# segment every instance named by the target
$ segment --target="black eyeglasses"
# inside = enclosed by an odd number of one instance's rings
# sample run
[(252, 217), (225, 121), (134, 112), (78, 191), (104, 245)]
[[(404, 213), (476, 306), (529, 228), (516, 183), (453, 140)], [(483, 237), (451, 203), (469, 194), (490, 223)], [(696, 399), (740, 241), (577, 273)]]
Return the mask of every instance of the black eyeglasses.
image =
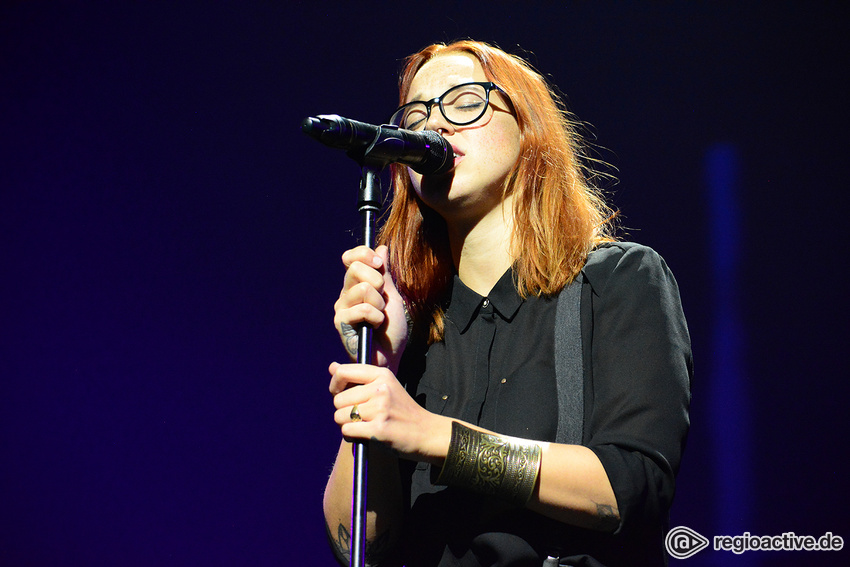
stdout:
[(423, 130), (429, 118), (432, 107), (436, 104), (447, 121), (455, 126), (462, 126), (470, 124), (480, 119), (488, 110), (490, 92), (494, 89), (506, 94), (499, 86), (492, 82), (471, 82), (454, 86), (441, 95), (429, 101), (413, 101), (398, 108), (391, 117), (390, 123), (405, 129), (416, 131)]

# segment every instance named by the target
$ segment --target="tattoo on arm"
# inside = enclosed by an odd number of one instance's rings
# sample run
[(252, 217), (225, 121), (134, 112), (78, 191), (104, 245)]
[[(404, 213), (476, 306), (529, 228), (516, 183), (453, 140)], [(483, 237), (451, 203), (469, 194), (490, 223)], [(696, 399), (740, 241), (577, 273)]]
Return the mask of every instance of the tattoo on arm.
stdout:
[(597, 510), (596, 514), (597, 518), (597, 522), (596, 527), (601, 530), (608, 531), (613, 531), (618, 527), (620, 519), (619, 513), (616, 507), (609, 505), (596, 503)]
[(330, 533), (330, 529), (328, 534), (338, 561), (342, 564), (350, 564), (351, 551), (350, 548), (350, 534), (347, 528), (343, 524), (339, 524), (336, 537), (333, 537)]
[[(389, 545), (390, 541), (389, 532), (383, 532), (377, 536), (374, 540), (366, 542), (365, 557), (367, 566), (374, 565), (376, 560), (379, 561), (385, 556), (389, 549)], [(341, 563), (349, 564), (351, 559), (351, 537), (348, 529), (344, 524), (339, 524), (336, 538), (331, 538), (337, 558)]]
[(359, 335), (357, 330), (352, 326), (343, 322), (340, 325), (340, 331), (342, 336), (344, 347), (351, 356), (356, 357), (358, 352)]

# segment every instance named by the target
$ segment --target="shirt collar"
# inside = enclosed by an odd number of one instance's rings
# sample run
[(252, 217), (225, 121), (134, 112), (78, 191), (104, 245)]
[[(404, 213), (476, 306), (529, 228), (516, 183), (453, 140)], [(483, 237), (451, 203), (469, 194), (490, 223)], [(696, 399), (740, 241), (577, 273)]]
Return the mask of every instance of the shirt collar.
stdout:
[[(482, 307), (485, 297), (480, 295), (465, 285), (456, 273), (453, 280), (449, 306), (446, 310), (447, 317), (458, 329), (462, 334), (467, 329)], [(493, 308), (504, 320), (511, 321), (524, 301), (516, 290), (513, 279), (513, 269), (508, 269), (498, 281), (486, 297)]]

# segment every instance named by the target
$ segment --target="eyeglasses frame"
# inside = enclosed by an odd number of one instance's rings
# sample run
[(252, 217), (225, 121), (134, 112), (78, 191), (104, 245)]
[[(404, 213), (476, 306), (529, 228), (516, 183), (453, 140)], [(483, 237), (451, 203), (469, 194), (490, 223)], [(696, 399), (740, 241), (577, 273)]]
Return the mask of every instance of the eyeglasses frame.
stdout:
[[(425, 124), (430, 118), (432, 107), (436, 104), (446, 121), (455, 126), (466, 126), (475, 122), (483, 117), (490, 105), (489, 99), (491, 91), (495, 89), (506, 97), (508, 97), (507, 93), (498, 85), (491, 81), (477, 82), (473, 81), (452, 86), (439, 96), (426, 101), (412, 101), (397, 108), (390, 116), (389, 122), (392, 123), (392, 118), (405, 108), (417, 104), (424, 104), (426, 108)], [(443, 99), (447, 94), (456, 89), (472, 85), (477, 85), (485, 88), (485, 103), (484, 107), (479, 115), (473, 119), (465, 122), (457, 122), (452, 120), (447, 117), (443, 106)]]

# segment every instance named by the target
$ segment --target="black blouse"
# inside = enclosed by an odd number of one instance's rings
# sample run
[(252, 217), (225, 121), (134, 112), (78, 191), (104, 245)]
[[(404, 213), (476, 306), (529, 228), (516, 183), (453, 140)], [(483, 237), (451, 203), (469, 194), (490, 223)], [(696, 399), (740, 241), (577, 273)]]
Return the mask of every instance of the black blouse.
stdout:
[[(411, 505), (405, 520), (404, 537), (393, 564), (413, 566), (540, 566), (548, 555), (560, 557), (562, 565), (666, 565), (663, 541), (677, 473), (687, 434), (692, 364), (689, 336), (675, 280), (663, 259), (653, 249), (627, 242), (604, 245), (590, 254), (583, 271), (581, 318), (585, 402), (583, 444), (593, 450), (603, 464), (615, 493), (621, 518), (619, 528), (610, 534), (577, 528), (483, 496), (431, 484), (437, 473), (426, 464), (404, 463), (402, 472)], [(553, 443), (558, 422), (554, 333), (557, 297), (519, 297), (509, 270), (485, 298), (472, 291), (456, 277), (451, 291), (444, 340), (427, 348), (407, 347), (399, 376), (411, 393), (427, 410), (466, 421), (502, 434)]]

